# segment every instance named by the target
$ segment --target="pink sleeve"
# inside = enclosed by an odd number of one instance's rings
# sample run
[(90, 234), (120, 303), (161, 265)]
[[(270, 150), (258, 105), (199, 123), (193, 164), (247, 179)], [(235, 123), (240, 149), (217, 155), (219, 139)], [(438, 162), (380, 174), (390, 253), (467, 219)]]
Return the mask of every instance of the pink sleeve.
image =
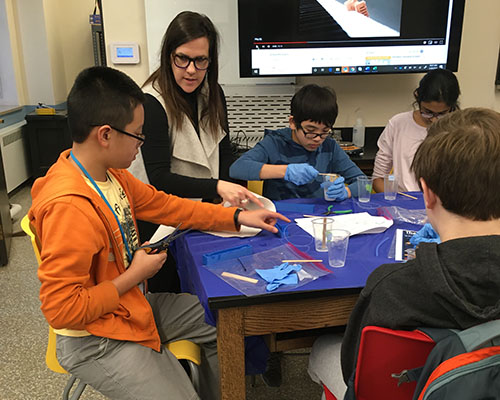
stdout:
[(379, 138), (377, 144), (379, 149), (376, 155), (374, 164), (373, 175), (374, 178), (382, 178), (386, 174), (390, 173), (393, 166), (393, 153), (394, 131), (394, 126), (390, 120), (388, 124)]

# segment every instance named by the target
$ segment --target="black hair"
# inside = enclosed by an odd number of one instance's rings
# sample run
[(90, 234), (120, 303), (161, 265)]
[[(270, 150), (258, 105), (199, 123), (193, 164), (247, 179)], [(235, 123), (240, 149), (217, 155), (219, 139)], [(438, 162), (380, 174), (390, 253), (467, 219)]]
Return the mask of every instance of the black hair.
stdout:
[(218, 84), (218, 60), (219, 34), (210, 19), (205, 15), (189, 11), (185, 11), (180, 13), (171, 21), (163, 37), (160, 60), (160, 67), (151, 74), (144, 84), (152, 83), (162, 96), (173, 120), (172, 125), (177, 127), (181, 126), (184, 114), (192, 118), (190, 106), (180, 92), (172, 70), (172, 59), (174, 51), (180, 46), (198, 38), (206, 37), (209, 43), (209, 55), (210, 63), (205, 78), (208, 84), (208, 98), (201, 112), (201, 119), (206, 118), (211, 129), (215, 134), (218, 128), (226, 125), (223, 101)]
[(133, 120), (135, 107), (144, 103), (145, 97), (139, 86), (128, 76), (122, 72), (108, 67), (97, 66), (85, 69), (79, 73), (68, 96), (67, 102), (68, 114), (68, 122), (73, 141), (80, 144), (86, 140), (93, 126), (108, 124), (117, 128), (122, 129)]
[(416, 105), (420, 105), (421, 102), (442, 102), (449, 106), (453, 110), (458, 109), (458, 98), (460, 94), (460, 90), (458, 81), (455, 75), (451, 71), (444, 69), (436, 69), (430, 71), (420, 80), (418, 88), (414, 92), (415, 101)]
[(327, 87), (322, 87), (315, 84), (308, 84), (300, 89), (293, 97), (291, 103), (291, 114), (296, 125), (298, 125), (304, 121), (309, 120), (317, 123), (321, 123), (329, 127), (333, 126), (338, 115), (338, 110), (337, 99), (335, 91)]

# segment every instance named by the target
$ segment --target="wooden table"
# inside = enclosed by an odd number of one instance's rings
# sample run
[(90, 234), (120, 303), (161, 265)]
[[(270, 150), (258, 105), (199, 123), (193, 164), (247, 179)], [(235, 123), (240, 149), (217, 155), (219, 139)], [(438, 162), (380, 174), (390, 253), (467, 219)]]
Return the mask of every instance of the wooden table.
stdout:
[[(287, 332), (345, 325), (358, 296), (357, 294), (346, 294), (286, 301), (286, 300), (273, 303), (236, 307), (222, 308), (218, 310), (217, 330), (218, 338), (218, 353), (220, 369), (220, 387), (223, 400), (232, 400), (245, 399), (245, 382), (244, 337), (252, 335), (263, 335), (282, 332)], [(289, 343), (287, 349), (304, 347), (303, 342)]]
[[(245, 398), (245, 363), (244, 342), (245, 336), (266, 335), (273, 337), (280, 333), (301, 331), (345, 325), (368, 275), (380, 264), (394, 261), (386, 257), (396, 228), (416, 228), (406, 223), (395, 223), (392, 227), (377, 235), (357, 235), (350, 238), (346, 265), (302, 287), (278, 293), (268, 293), (251, 296), (246, 296), (211, 272), (202, 265), (202, 255), (207, 252), (249, 244), (253, 246), (255, 252), (264, 251), (258, 247), (262, 245), (273, 247), (283, 243), (283, 239), (264, 231), (254, 238), (220, 238), (195, 232), (184, 236), (174, 242), (174, 252), (183, 290), (197, 295), (207, 312), (207, 321), (217, 326), (221, 392), (223, 400), (237, 400)], [(378, 206), (397, 206), (415, 209), (424, 208), (421, 194), (416, 201), (400, 196), (393, 202), (384, 201), (383, 194), (372, 195), (370, 214), (375, 214)], [(284, 342), (270, 342), (270, 351), (281, 351), (312, 346), (312, 337), (308, 342), (301, 339), (292, 338)], [(315, 216), (330, 204), (321, 199), (294, 199), (286, 202), (315, 203)], [(366, 205), (359, 206), (355, 200), (349, 199), (335, 206), (352, 209), (356, 212), (366, 211)], [(315, 253), (313, 247), (310, 251), (301, 249), (315, 258), (322, 258), (327, 266), (327, 253)], [(291, 218), (302, 217), (301, 213), (285, 213)]]

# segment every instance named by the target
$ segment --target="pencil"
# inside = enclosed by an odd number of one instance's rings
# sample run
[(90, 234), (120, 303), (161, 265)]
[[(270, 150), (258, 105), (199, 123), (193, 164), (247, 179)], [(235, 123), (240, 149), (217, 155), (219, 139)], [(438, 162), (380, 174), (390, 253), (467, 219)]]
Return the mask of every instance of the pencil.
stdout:
[(280, 262), (295, 262), (323, 262), (323, 260), (317, 259), (319, 260), (313, 259), (297, 259), (293, 260), (293, 259), (291, 260), (283, 260)]
[(402, 195), (415, 200), (418, 200), (418, 198), (407, 194), (402, 192), (398, 192), (398, 194)]
[(227, 272), (222, 272), (222, 276), (231, 278), (247, 282), (252, 283), (254, 284), (258, 282), (258, 280), (253, 278), (246, 277), (244, 276), (231, 273)]

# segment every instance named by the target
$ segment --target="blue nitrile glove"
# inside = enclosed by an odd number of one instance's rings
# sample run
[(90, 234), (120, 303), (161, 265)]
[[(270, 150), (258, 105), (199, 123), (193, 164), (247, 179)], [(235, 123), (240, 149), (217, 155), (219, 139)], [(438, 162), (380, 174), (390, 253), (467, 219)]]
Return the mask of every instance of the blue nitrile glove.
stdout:
[(327, 197), (336, 201), (342, 201), (348, 198), (348, 192), (344, 184), (345, 179), (342, 177), (338, 177), (332, 184), (328, 182), (324, 182), (320, 185), (323, 187), (329, 185), (326, 193)]
[(437, 233), (433, 228), (431, 224), (426, 223), (423, 227), (410, 238), (410, 243), (415, 246), (423, 242), (436, 243), (441, 243), (440, 237)]
[(269, 269), (255, 269), (256, 273), (269, 283), (266, 287), (266, 291), (272, 291), (276, 289), (280, 286), (284, 284), (298, 284), (298, 276), (295, 272), (299, 271), (303, 267), (298, 264), (290, 264), (286, 262), (274, 267)]
[(309, 182), (317, 176), (319, 172), (315, 168), (310, 165), (306, 163), (301, 163), (299, 164), (289, 164), (286, 170), (285, 174), (284, 179), (296, 185), (303, 185)]

